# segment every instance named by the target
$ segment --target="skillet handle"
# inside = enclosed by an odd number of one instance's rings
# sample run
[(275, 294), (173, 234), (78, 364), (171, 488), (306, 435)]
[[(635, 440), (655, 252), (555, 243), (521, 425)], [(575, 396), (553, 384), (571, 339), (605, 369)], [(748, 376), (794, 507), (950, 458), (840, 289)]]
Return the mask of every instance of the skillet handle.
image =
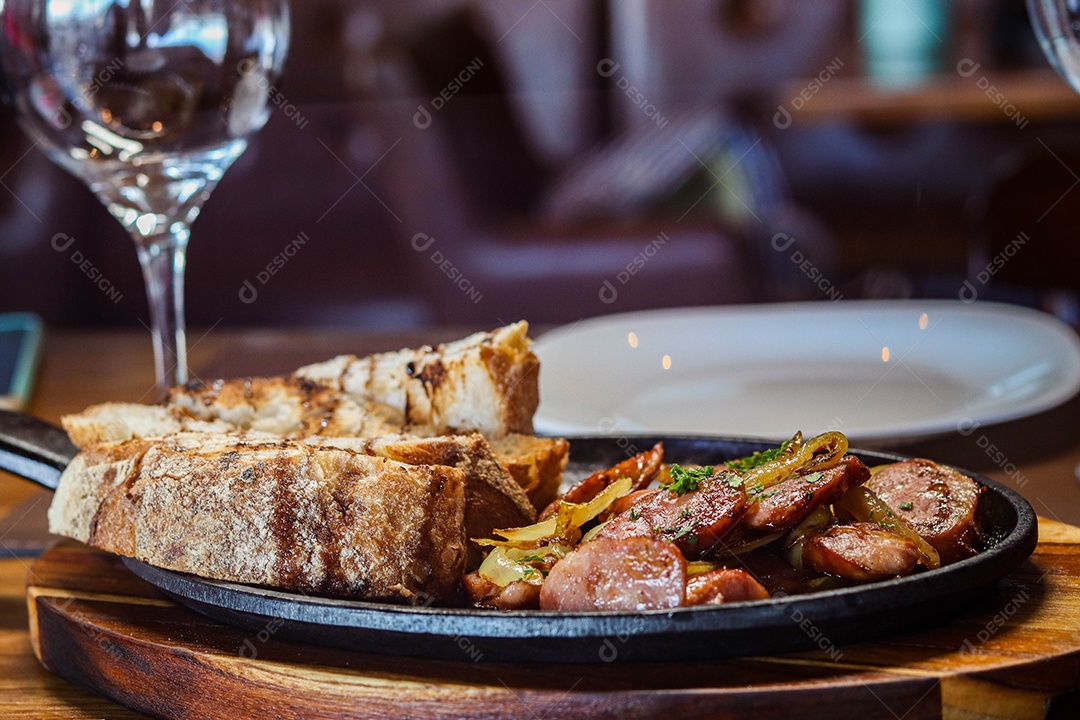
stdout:
[(0, 468), (51, 489), (56, 489), (62, 472), (78, 452), (78, 448), (72, 443), (63, 429), (28, 415), (7, 411), (0, 411)]

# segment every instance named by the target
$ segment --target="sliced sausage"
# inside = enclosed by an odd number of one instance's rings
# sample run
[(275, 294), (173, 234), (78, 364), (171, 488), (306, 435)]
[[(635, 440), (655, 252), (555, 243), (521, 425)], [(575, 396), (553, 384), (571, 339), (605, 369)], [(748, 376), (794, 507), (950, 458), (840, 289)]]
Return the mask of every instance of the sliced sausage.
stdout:
[(924, 538), (939, 552), (944, 564), (974, 555), (979, 542), (979, 533), (976, 518), (977, 506), (982, 487), (954, 469), (925, 459), (915, 459), (886, 466), (878, 471), (867, 484), (907, 525)]
[(732, 486), (727, 477), (716, 475), (701, 482), (696, 490), (680, 495), (666, 489), (648, 495), (629, 509), (612, 518), (596, 535), (604, 538), (653, 537), (672, 542), (687, 558), (694, 559), (706, 556), (720, 549), (732, 539), (726, 536), (745, 513), (747, 505), (745, 494), (740, 486)]
[(849, 524), (835, 525), (813, 534), (806, 541), (801, 555), (804, 565), (821, 572), (859, 582), (878, 580), (912, 573), (918, 558), (918, 552), (914, 542), (888, 531), (873, 523), (861, 522)]
[(545, 581), (540, 594), (540, 606), (542, 610), (583, 611), (598, 610), (631, 611), (675, 608), (683, 604), (686, 586), (686, 563), (682, 555), (671, 543), (643, 537), (633, 537), (624, 539), (599, 538), (585, 543), (555, 564)]
[(749, 528), (761, 531), (774, 532), (792, 527), (808, 517), (819, 505), (834, 503), (850, 489), (866, 482), (871, 475), (867, 466), (855, 456), (845, 455), (834, 468), (790, 477), (766, 489), (746, 488), (749, 505), (744, 523)]
[(570, 488), (563, 496), (552, 503), (541, 513), (540, 518), (544, 519), (556, 511), (560, 501), (579, 504), (590, 501), (611, 484), (622, 477), (629, 477), (633, 483), (632, 490), (644, 489), (657, 475), (662, 465), (664, 451), (662, 443), (657, 443), (652, 449), (634, 456), (610, 468), (594, 472)]
[(503, 610), (534, 609), (539, 608), (540, 586), (534, 585), (516, 580), (503, 588), (484, 578), (474, 571), (464, 575), (462, 579), (463, 585), (471, 603), (477, 607), (491, 608)]
[(598, 518), (601, 522), (605, 521), (623, 512), (630, 510), (633, 506), (641, 504), (648, 498), (662, 491), (658, 489), (647, 489), (635, 491), (614, 501), (610, 507), (601, 514)]
[(770, 599), (770, 592), (745, 569), (733, 569), (721, 568), (691, 577), (687, 583), (685, 603), (687, 606)]

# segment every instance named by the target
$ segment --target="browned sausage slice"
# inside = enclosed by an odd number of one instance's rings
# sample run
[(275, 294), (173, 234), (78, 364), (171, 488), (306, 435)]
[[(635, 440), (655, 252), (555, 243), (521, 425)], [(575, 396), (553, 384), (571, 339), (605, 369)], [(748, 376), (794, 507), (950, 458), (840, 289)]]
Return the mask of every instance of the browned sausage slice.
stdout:
[(540, 586), (519, 581), (515, 581), (504, 587), (498, 585), (480, 576), (478, 572), (474, 571), (463, 575), (462, 580), (464, 588), (472, 604), (477, 607), (491, 608), (503, 610), (534, 609), (539, 607)]
[(730, 540), (726, 535), (744, 515), (747, 505), (745, 494), (740, 486), (732, 486), (727, 476), (714, 476), (701, 482), (696, 490), (680, 495), (666, 489), (649, 494), (629, 509), (612, 518), (599, 532), (597, 537), (615, 538), (638, 537), (654, 537), (673, 542), (687, 558), (695, 559), (719, 550)]
[(744, 524), (754, 530), (774, 532), (792, 527), (808, 517), (818, 505), (833, 503), (845, 494), (849, 489), (864, 484), (870, 476), (869, 468), (855, 456), (845, 455), (834, 468), (789, 478), (766, 489), (746, 488), (749, 505)]
[(601, 538), (584, 543), (554, 565), (545, 581), (540, 594), (540, 607), (544, 610), (577, 611), (601, 610), (634, 611), (675, 608), (683, 604), (686, 587), (686, 561), (673, 544), (649, 538), (633, 537), (621, 539)]
[(598, 516), (601, 522), (605, 521), (623, 512), (628, 511), (634, 506), (642, 504), (646, 499), (654, 495), (663, 491), (659, 489), (647, 489), (635, 491), (615, 500), (610, 507)]
[(971, 556), (975, 553), (979, 540), (976, 512), (978, 501), (982, 488), (969, 478), (952, 468), (924, 459), (915, 459), (886, 466), (876, 473), (867, 484), (908, 526), (928, 541), (939, 553), (944, 564)]
[(552, 503), (541, 513), (540, 518), (543, 519), (551, 515), (558, 507), (560, 501), (571, 503), (585, 503), (593, 499), (612, 483), (623, 477), (629, 477), (633, 483), (632, 490), (640, 490), (646, 487), (656, 476), (661, 468), (664, 452), (662, 443), (657, 443), (651, 450), (641, 453), (619, 463), (611, 468), (597, 471), (572, 486), (563, 496)]
[(862, 522), (832, 526), (810, 536), (803, 547), (802, 558), (804, 565), (819, 571), (851, 580), (862, 582), (909, 574), (913, 570), (918, 558), (918, 552), (914, 542), (871, 523)]
[(688, 580), (686, 592), (686, 605), (721, 604), (727, 602), (733, 602), (770, 599), (770, 594), (750, 573), (743, 569), (731, 569), (721, 568), (697, 575)]

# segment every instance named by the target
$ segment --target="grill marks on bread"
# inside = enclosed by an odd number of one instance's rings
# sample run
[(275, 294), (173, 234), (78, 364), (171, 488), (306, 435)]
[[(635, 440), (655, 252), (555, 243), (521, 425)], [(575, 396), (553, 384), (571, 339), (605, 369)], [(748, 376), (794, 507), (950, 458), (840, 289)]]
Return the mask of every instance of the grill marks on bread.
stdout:
[(442, 345), (373, 355), (362, 358), (346, 355), (298, 369), (296, 377), (313, 381), (355, 397), (383, 403), (402, 413), (407, 424), (429, 427), (436, 433), (465, 429), (476, 430), (491, 438), (500, 438), (510, 433), (532, 434), (532, 418), (539, 403), (538, 382), (539, 361), (529, 348), (528, 323), (520, 322), (486, 333), (479, 333)]
[[(429, 438), (396, 435), (370, 439), (344, 438), (314, 438), (307, 441), (317, 445), (347, 448), (365, 454), (387, 458), (411, 465), (444, 465), (459, 468), (465, 475), (465, 507), (464, 522), (467, 536), (471, 538), (492, 537), (494, 529), (528, 525), (536, 520), (536, 512), (527, 494), (510, 473), (490, 443), (479, 433), (467, 435), (445, 436)], [(470, 544), (470, 567), (478, 565), (482, 558), (479, 548)]]
[(204, 421), (222, 421), (237, 429), (267, 432), (286, 437), (328, 436), (333, 437), (347, 436), (370, 437), (398, 431), (406, 424), (403, 413), (383, 403), (350, 395), (310, 380), (294, 376), (223, 381), (219, 380), (209, 384), (193, 383), (171, 390), (166, 405), (181, 418), (185, 416)]
[[(269, 585), (307, 592), (411, 602), (451, 596), (464, 567), (464, 472), (445, 466), (414, 467), (340, 448), (319, 447), (263, 436), (234, 437), (196, 434), (175, 436), (167, 443), (123, 442), (91, 457), (82, 454), (69, 468), (49, 514), (51, 530), (165, 568), (223, 580)], [(88, 495), (102, 497), (91, 518), (81, 510)]]

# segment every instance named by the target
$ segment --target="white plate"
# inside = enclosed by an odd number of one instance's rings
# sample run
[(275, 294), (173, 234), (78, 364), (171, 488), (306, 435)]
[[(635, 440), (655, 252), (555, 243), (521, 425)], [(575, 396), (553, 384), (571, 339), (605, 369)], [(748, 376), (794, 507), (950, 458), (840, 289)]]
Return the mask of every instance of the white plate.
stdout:
[(1062, 403), (1080, 390), (1080, 341), (1072, 329), (1049, 315), (1016, 306), (952, 301), (849, 301), (837, 302), (660, 310), (594, 318), (545, 333), (534, 347), (542, 362), (540, 380), (541, 403), (535, 420), (538, 431), (552, 434), (681, 433), (784, 439), (800, 429), (807, 435), (837, 428), (855, 441), (883, 445), (950, 431), (969, 432), (976, 426), (1030, 415)]

